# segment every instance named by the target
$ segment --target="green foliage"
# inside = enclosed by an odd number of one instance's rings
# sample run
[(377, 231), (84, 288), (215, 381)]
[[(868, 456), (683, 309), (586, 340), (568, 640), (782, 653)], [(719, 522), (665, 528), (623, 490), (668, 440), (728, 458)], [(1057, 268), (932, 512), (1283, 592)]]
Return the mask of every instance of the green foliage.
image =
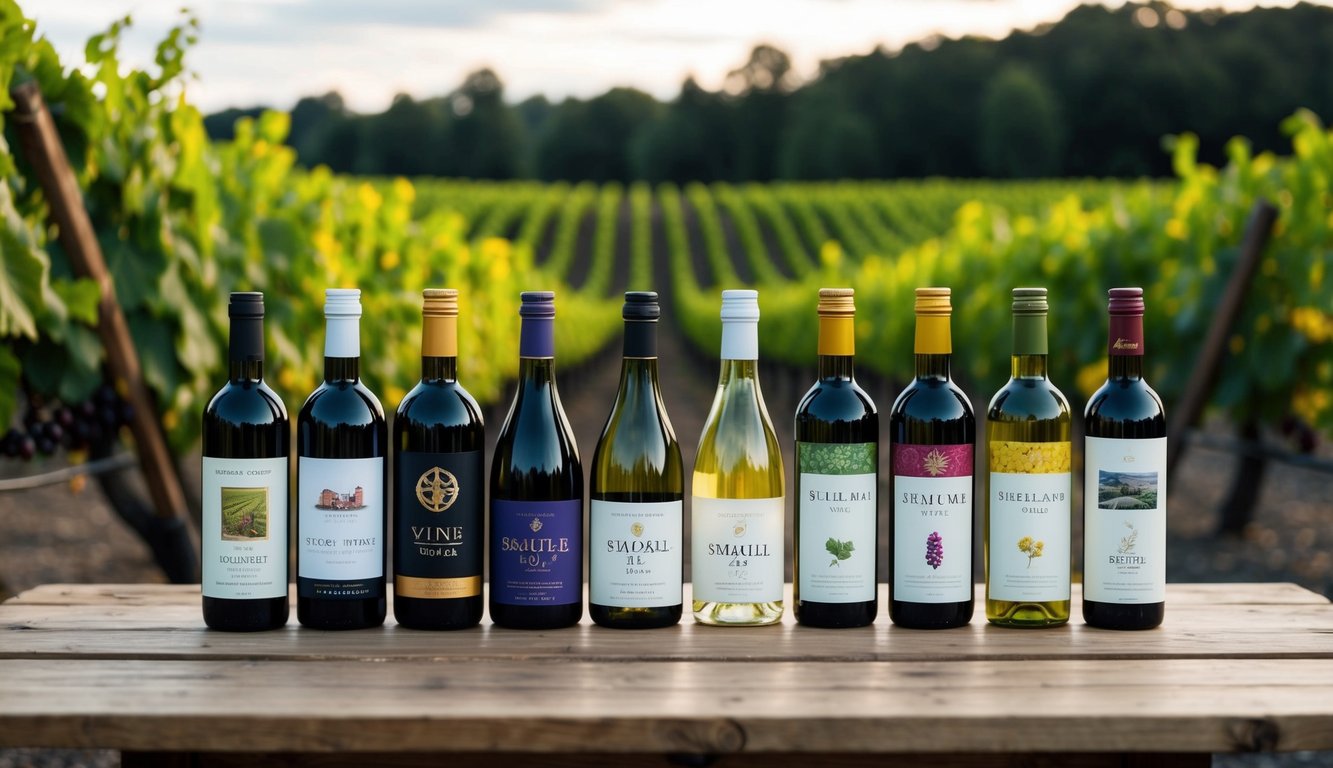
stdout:
[(830, 537), (826, 542), (826, 551), (833, 555), (833, 559), (830, 563), (830, 567), (840, 565), (840, 561), (846, 560), (850, 558), (854, 550), (854, 546), (851, 540), (843, 541)]
[[(175, 449), (184, 450), (197, 439), (205, 401), (225, 374), (226, 294), (234, 290), (262, 290), (267, 294), (269, 377), (293, 407), (314, 386), (321, 370), (324, 288), (352, 285), (363, 289), (366, 380), (392, 406), (419, 375), (420, 290), (447, 285), (461, 290), (460, 366), (471, 390), (482, 402), (496, 402), (517, 370), (518, 291), (564, 286), (565, 271), (533, 267), (533, 251), (503, 239), (534, 200), (549, 198), (551, 190), (529, 184), (518, 197), (491, 184), (449, 193), (476, 208), (483, 230), (470, 237), (462, 205), (417, 206), (415, 186), (403, 178), (377, 183), (333, 176), (326, 167), (303, 172), (286, 142), (289, 116), (270, 112), (236, 122), (232, 143), (210, 143), (200, 113), (187, 101), (185, 58), (198, 24), (187, 14), (158, 46), (155, 71), (128, 70), (118, 60), (118, 43), (128, 18), (88, 41), (86, 66), (68, 68), (9, 0), (0, 0), (0, 83), (33, 79), (40, 85), (64, 140), (163, 424)], [(95, 284), (75, 279), (66, 252), (47, 238), (47, 203), (35, 178), (0, 144), (0, 335), (7, 343), (0, 356), (0, 424), (10, 420), (20, 377), (37, 393), (78, 402), (102, 381), (103, 350), (94, 330), (100, 296)], [(557, 340), (563, 361), (577, 362), (603, 348), (620, 325), (612, 307), (600, 294), (561, 291)], [(500, 104), (498, 91), (479, 75), (466, 92), (474, 116)]]
[(988, 85), (983, 98), (980, 149), (983, 169), (988, 176), (1000, 178), (1043, 177), (1055, 175), (1060, 171), (1064, 138), (1062, 121), (1058, 113), (1054, 94), (1027, 67), (1012, 65), (997, 73)]

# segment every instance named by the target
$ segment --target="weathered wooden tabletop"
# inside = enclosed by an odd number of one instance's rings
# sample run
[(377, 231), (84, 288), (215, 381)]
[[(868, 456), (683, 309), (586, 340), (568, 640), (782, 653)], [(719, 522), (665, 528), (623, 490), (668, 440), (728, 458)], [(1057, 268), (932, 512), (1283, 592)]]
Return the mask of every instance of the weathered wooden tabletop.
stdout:
[[(0, 746), (94, 747), (127, 750), (127, 763), (162, 762), (160, 752), (209, 752), (191, 764), (226, 765), (261, 753), (331, 753), (462, 753), (449, 764), (487, 764), (486, 752), (569, 753), (584, 765), (599, 752), (613, 756), (674, 754), (678, 763), (703, 765), (714, 755), (728, 756), (719, 765), (745, 765), (769, 752), (836, 754), (847, 765), (870, 753), (914, 755), (908, 763), (1004, 764), (1009, 754), (1073, 755), (1084, 765), (1148, 764), (1165, 753), (1333, 749), (1333, 603), (1290, 584), (1172, 585), (1168, 588), (1167, 622), (1158, 630), (1130, 633), (1091, 630), (1076, 617), (1067, 627), (1038, 631), (989, 627), (980, 612), (968, 628), (931, 632), (894, 628), (883, 611), (874, 627), (823, 631), (796, 626), (790, 613), (779, 627), (725, 630), (695, 625), (688, 617), (676, 628), (634, 632), (583, 625), (563, 630), (528, 632), (482, 627), (453, 633), (419, 632), (394, 626), (339, 634), (302, 629), (294, 621), (276, 633), (232, 634), (209, 631), (202, 624), (197, 586), (55, 585), (30, 590), (0, 606)], [(1207, 764), (1173, 755), (1170, 765)]]

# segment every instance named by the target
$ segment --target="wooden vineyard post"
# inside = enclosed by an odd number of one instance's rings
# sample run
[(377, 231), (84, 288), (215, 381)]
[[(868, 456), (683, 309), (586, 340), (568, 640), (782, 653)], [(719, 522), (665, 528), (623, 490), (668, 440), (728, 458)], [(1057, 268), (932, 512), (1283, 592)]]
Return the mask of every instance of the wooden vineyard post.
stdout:
[(52, 220), (59, 229), (59, 239), (77, 275), (95, 280), (100, 290), (97, 330), (106, 352), (108, 367), (116, 380), (124, 385), (133, 413), (129, 424), (156, 515), (143, 523), (143, 534), (170, 580), (181, 583), (197, 580), (197, 560), (188, 534), (187, 517), (188, 504), (165, 439), (155, 419), (156, 412), (142, 376), (141, 365), (95, 232), (82, 201), (81, 193), (54, 123), (37, 84), (29, 82), (12, 88), (14, 125), (24, 151), (48, 200)]
[[(1180, 402), (1175, 408), (1169, 427), (1172, 440), (1168, 443), (1167, 472), (1172, 471), (1188, 444), (1187, 430), (1197, 423), (1214, 388), (1219, 370), (1227, 349), (1231, 330), (1240, 314), (1247, 294), (1278, 215), (1277, 209), (1261, 197), (1255, 203), (1248, 221), (1238, 260), (1221, 299), (1213, 314), (1207, 334), (1196, 359)], [(1248, 453), (1241, 458), (1241, 465), (1223, 511), (1222, 530), (1236, 532), (1248, 521), (1249, 510), (1256, 498), (1264, 463), (1262, 455)], [(1240, 425), (1246, 439), (1257, 437), (1257, 429), (1252, 425)]]

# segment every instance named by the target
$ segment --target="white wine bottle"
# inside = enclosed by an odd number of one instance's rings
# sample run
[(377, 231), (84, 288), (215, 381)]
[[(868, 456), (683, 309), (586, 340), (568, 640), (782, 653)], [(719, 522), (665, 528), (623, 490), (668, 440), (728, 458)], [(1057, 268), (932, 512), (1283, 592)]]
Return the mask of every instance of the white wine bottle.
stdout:
[(692, 480), (692, 539), (693, 611), (697, 622), (713, 625), (765, 625), (780, 621), (783, 612), (785, 483), (780, 448), (762, 396), (757, 373), (759, 305), (756, 290), (728, 290), (722, 292), (721, 372), (718, 388), (699, 443)]
[(992, 398), (987, 416), (988, 484), (985, 524), (986, 616), (992, 624), (1015, 627), (1045, 627), (1067, 623), (1070, 613), (1071, 443), (1071, 412), (1067, 400), (1048, 378), (1047, 293), (1045, 288), (1014, 288), (1013, 293), (1013, 349), (1010, 380)]

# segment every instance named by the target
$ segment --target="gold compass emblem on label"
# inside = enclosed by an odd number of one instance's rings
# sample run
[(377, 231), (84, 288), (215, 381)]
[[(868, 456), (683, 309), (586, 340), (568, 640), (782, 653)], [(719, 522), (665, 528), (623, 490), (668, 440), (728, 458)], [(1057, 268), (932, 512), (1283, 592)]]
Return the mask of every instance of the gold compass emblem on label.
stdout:
[(641, 537), (645, 530), (643, 524), (640, 522), (634, 522), (631, 526), (631, 534), (637, 538)]
[(539, 519), (535, 517), (533, 517), (529, 525), (529, 527), (534, 533), (538, 532), (542, 529), (543, 525)]
[(454, 475), (439, 467), (433, 467), (421, 475), (417, 482), (415, 490), (417, 498), (422, 507), (429, 511), (437, 513), (445, 511), (456, 501), (459, 491), (459, 485)]

